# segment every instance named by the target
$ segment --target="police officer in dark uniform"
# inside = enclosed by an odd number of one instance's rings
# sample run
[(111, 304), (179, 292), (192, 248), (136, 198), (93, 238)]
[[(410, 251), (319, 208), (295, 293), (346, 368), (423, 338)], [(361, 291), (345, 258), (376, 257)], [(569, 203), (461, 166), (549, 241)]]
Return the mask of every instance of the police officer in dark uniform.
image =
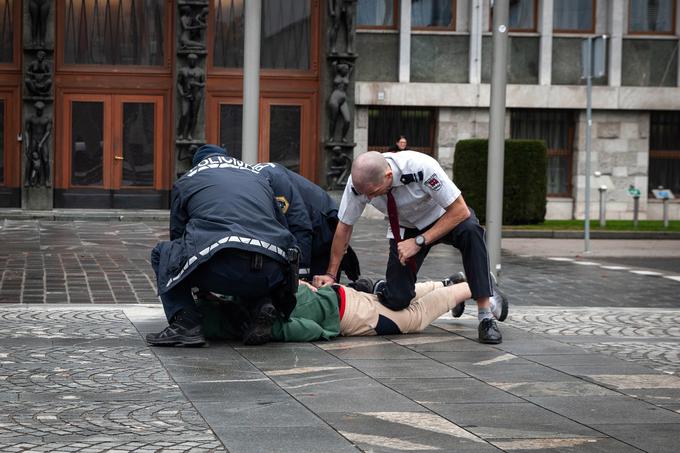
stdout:
[(201, 325), (201, 319), (192, 295), (192, 288), (240, 297), (250, 312), (251, 324), (244, 329), (243, 340), (245, 344), (260, 344), (268, 340), (271, 325), (277, 315), (288, 316), (296, 304), (294, 296), (297, 282), (296, 257), (296, 240), (289, 230), (285, 218), (278, 207), (271, 187), (266, 179), (259, 176), (253, 167), (227, 155), (225, 150), (213, 145), (205, 145), (197, 150), (193, 159), (194, 166), (173, 185), (170, 225), (170, 240), (161, 242), (153, 249), (151, 259), (157, 278), (158, 289), (169, 325), (162, 332), (147, 335), (146, 340), (150, 345), (161, 346), (179, 345), (197, 346), (205, 343)]
[[(325, 190), (311, 181), (279, 164), (273, 163), (261, 163), (254, 166), (260, 175), (268, 179), (273, 189), (279, 206), (286, 216), (292, 233), (297, 233), (299, 227), (295, 226), (307, 221), (311, 226), (312, 232), (308, 240), (302, 239), (296, 235), (302, 254), (299, 273), (301, 279), (307, 280), (313, 276), (325, 273), (330, 259), (333, 238), (338, 221), (338, 209), (337, 204)], [(354, 282), (360, 275), (359, 260), (349, 245), (340, 264), (337, 280), (340, 272), (344, 271), (348, 278)]]

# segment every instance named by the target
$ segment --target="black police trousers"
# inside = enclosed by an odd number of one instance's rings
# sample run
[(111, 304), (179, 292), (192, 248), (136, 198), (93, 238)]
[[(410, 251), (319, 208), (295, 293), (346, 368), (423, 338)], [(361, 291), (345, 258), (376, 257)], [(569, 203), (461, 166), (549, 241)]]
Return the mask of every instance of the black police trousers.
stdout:
[[(397, 245), (395, 239), (389, 239), (390, 249), (386, 272), (386, 285), (382, 292), (378, 294), (382, 304), (390, 309), (399, 310), (406, 308), (415, 296), (415, 285), (417, 278), (417, 273), (430, 250), (433, 246), (441, 243), (451, 245), (458, 249), (461, 253), (465, 274), (474, 299), (492, 296), (489, 268), (488, 254), (484, 240), (484, 230), (479, 223), (474, 211), (470, 208), (471, 216), (447, 234), (434, 243), (425, 246), (415, 255), (416, 271), (414, 272), (408, 264), (402, 265), (399, 260)], [(413, 228), (405, 228), (404, 239), (413, 238), (431, 228), (433, 224), (421, 230)], [(442, 278), (449, 276), (445, 274)]]
[[(218, 252), (210, 259), (199, 266), (175, 286), (160, 296), (168, 323), (172, 322), (173, 317), (181, 310), (197, 310), (191, 291), (192, 287), (196, 287), (203, 291), (209, 291), (232, 296), (240, 296), (244, 301), (255, 300), (269, 296), (284, 283), (285, 274), (284, 265), (269, 257), (258, 253), (228, 248)], [(254, 256), (259, 256), (256, 261), (254, 267)]]

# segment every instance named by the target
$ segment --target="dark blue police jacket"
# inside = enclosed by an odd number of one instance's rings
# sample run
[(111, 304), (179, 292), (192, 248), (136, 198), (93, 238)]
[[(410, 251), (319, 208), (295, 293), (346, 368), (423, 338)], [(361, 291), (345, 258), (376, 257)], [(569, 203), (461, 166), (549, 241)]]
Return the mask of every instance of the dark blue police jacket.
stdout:
[(312, 257), (325, 253), (330, 249), (337, 221), (337, 204), (324, 189), (300, 175), (279, 164), (271, 163), (262, 163), (254, 165), (255, 169), (259, 170), (259, 174), (266, 177), (270, 183), (280, 207), (285, 214), (289, 225), (307, 223), (312, 230), (306, 239), (294, 231), (302, 252), (302, 257), (300, 265), (300, 273), (304, 274), (303, 269), (308, 268)]
[(260, 253), (287, 264), (287, 249), (296, 245), (296, 240), (288, 229), (286, 220), (276, 203), (272, 189), (266, 179), (258, 176), (257, 170), (235, 158), (219, 155), (213, 155), (206, 158), (175, 182), (173, 186), (170, 225), (170, 241), (160, 242), (152, 252), (152, 265), (156, 271), (159, 294), (163, 294), (222, 249), (231, 248)]

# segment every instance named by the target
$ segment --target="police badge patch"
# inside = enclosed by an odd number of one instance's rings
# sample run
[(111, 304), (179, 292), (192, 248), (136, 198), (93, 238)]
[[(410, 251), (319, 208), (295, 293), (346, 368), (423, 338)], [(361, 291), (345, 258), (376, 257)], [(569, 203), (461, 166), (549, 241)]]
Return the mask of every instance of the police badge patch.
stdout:
[(283, 214), (286, 214), (288, 210), (289, 206), (289, 201), (283, 196), (277, 196), (276, 199), (279, 206)]
[(439, 179), (436, 174), (433, 174), (425, 181), (425, 185), (430, 189), (434, 191), (437, 191), (441, 189), (442, 185), (441, 181)]

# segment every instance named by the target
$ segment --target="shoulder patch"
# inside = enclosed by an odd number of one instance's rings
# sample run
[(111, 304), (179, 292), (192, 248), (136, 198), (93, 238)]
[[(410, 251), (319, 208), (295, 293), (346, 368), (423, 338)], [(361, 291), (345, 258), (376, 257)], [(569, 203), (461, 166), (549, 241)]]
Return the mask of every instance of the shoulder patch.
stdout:
[(442, 188), (442, 184), (440, 180), (437, 176), (436, 174), (432, 174), (425, 182), (425, 185), (430, 189), (434, 191), (438, 191)]
[(283, 214), (286, 214), (289, 208), (290, 203), (289, 202), (284, 196), (277, 196), (276, 199), (277, 203)]

